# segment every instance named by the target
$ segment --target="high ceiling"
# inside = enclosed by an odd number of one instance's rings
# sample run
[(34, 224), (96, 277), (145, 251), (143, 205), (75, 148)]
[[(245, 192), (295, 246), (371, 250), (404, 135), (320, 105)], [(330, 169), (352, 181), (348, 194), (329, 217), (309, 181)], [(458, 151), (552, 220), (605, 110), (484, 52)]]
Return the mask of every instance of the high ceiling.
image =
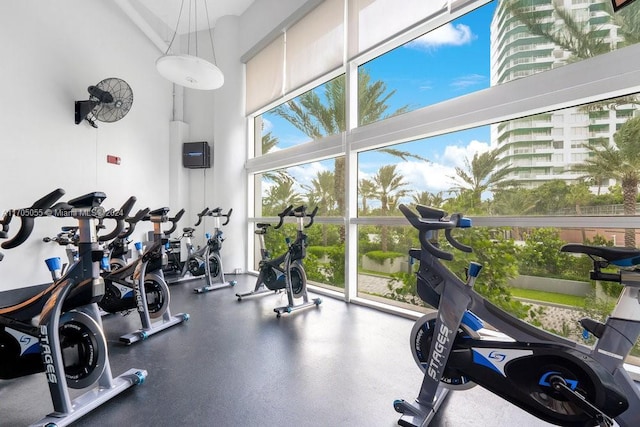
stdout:
[[(131, 0), (137, 2), (152, 13), (169, 27), (174, 32), (180, 15), (180, 21), (178, 25), (178, 34), (184, 34), (195, 31), (197, 25), (197, 31), (205, 30), (209, 27), (213, 28), (218, 18), (228, 15), (240, 16), (255, 0)], [(207, 11), (209, 19), (209, 26), (207, 24)], [(182, 6), (182, 15), (179, 14)]]

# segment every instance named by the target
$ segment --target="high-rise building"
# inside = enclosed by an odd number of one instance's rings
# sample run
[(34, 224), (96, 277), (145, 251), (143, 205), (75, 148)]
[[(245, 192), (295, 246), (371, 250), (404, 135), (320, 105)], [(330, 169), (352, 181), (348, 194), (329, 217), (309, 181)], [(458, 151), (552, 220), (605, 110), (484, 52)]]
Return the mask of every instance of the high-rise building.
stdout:
[[(501, 158), (501, 166), (509, 166), (514, 169), (507, 179), (513, 180), (523, 187), (534, 188), (550, 180), (561, 179), (571, 183), (579, 178), (580, 174), (571, 170), (572, 165), (580, 163), (588, 157), (588, 149), (584, 146), (604, 137), (613, 142), (613, 135), (619, 126), (634, 114), (635, 108), (632, 104), (614, 109), (604, 109), (600, 111), (589, 111), (579, 108), (571, 108), (501, 123), (492, 126), (492, 140), (504, 149)], [(545, 36), (533, 34), (523, 22), (510, 13), (508, 5), (513, 0), (501, 0), (498, 4), (491, 25), (491, 84), (496, 85), (561, 66), (580, 59)], [(525, 13), (535, 15), (541, 25), (554, 27), (560, 31), (565, 24), (557, 13), (563, 10), (570, 13), (574, 20), (593, 31), (592, 36), (602, 38), (613, 50), (623, 38), (618, 36), (617, 26), (612, 23), (606, 7), (609, 0), (515, 0), (521, 5), (526, 3)], [(605, 188), (611, 183), (603, 182)]]

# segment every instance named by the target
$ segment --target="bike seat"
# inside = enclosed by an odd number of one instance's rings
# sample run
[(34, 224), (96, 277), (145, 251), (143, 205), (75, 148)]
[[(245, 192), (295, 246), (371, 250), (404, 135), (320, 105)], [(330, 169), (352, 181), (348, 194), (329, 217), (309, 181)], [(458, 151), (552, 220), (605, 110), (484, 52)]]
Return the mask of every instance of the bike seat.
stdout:
[(149, 212), (149, 216), (166, 216), (168, 213), (170, 209), (169, 207), (163, 207), (151, 211)]
[(579, 244), (565, 244), (560, 250), (564, 252), (576, 253), (580, 253), (597, 256), (617, 266), (630, 266), (640, 264), (640, 250), (633, 248), (614, 247), (590, 246)]
[(68, 204), (75, 208), (87, 208), (100, 206), (106, 197), (106, 194), (102, 192), (92, 192), (75, 198), (69, 201)]
[(271, 224), (267, 223), (258, 223), (257, 222), (256, 227), (261, 229), (265, 229), (271, 226)]
[(61, 231), (64, 232), (75, 232), (80, 228), (77, 226), (63, 226), (62, 228), (61, 226)]
[(186, 233), (191, 233), (196, 230), (194, 229), (196, 228), (189, 227), (185, 227), (184, 229), (183, 227), (183, 232)]

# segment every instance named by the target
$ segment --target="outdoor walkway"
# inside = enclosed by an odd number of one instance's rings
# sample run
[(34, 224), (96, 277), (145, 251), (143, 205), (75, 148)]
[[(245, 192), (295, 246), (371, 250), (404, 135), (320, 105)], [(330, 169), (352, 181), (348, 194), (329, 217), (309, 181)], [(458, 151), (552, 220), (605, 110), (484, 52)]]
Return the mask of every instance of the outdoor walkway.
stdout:
[(376, 295), (384, 295), (388, 292), (388, 288), (389, 278), (387, 277), (376, 276), (367, 274), (358, 274), (358, 291)]

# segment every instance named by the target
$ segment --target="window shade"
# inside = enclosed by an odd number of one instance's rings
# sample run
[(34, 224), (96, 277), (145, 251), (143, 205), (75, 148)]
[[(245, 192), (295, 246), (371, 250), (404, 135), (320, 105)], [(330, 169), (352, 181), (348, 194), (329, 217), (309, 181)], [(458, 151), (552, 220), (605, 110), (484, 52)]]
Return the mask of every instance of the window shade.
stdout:
[(286, 62), (285, 93), (292, 91), (337, 68), (343, 64), (344, 58), (344, 0), (326, 0), (286, 31), (286, 46), (285, 50)]
[(349, 59), (418, 23), (448, 10), (448, 0), (349, 0)]
[(284, 55), (284, 34), (281, 34), (267, 46), (247, 62), (246, 67), (246, 109), (247, 113), (255, 111), (275, 99), (283, 95)]

